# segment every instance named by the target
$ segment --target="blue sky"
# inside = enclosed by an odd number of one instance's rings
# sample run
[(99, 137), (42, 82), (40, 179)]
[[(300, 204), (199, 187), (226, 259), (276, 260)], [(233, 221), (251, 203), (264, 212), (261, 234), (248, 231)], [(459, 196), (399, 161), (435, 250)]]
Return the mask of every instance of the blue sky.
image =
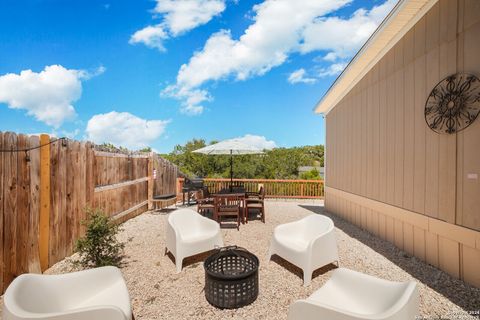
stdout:
[(193, 138), (203, 138), (208, 141), (248, 136), (256, 142), (283, 147), (324, 144), (324, 127), (322, 117), (313, 113), (312, 109), (345, 65), (394, 5), (394, 0), (361, 1), (345, 0), (267, 0), (263, 1), (231, 0), (107, 0), (103, 1), (1, 0), (0, 5), (0, 130), (27, 133), (45, 132), (77, 139), (88, 139), (98, 143), (106, 141), (134, 149), (147, 145), (161, 152), (167, 152)]

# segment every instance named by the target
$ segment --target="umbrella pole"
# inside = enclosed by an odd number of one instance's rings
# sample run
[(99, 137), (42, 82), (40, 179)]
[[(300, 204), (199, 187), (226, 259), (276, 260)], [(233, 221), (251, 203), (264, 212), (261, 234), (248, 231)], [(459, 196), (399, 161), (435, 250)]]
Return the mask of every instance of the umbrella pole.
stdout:
[(232, 150), (230, 150), (230, 175), (231, 179), (230, 184), (230, 192), (234, 191), (233, 190), (233, 159)]

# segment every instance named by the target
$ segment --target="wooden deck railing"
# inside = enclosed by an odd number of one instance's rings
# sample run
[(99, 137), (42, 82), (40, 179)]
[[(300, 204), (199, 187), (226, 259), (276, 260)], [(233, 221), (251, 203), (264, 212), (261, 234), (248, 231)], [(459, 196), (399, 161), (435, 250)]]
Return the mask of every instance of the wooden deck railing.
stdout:
[[(243, 185), (247, 191), (258, 191), (260, 185), (263, 185), (267, 198), (282, 198), (305, 199), (322, 199), (324, 196), (324, 184), (323, 180), (295, 180), (273, 179), (233, 179), (234, 185)], [(214, 193), (224, 188), (228, 188), (230, 184), (230, 179), (205, 178), (204, 180), (204, 184), (209, 187), (209, 192)], [(179, 191), (183, 184), (183, 178), (179, 178), (178, 183)]]

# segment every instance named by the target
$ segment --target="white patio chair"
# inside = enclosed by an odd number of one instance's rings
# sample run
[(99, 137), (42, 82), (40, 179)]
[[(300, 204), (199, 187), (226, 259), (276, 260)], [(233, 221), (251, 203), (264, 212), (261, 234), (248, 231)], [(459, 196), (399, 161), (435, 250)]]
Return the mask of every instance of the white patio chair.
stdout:
[(179, 209), (169, 215), (166, 233), (166, 249), (172, 253), (175, 259), (177, 273), (181, 272), (183, 259), (187, 257), (211, 250), (218, 246), (223, 247), (223, 241), (219, 224), (215, 221), (204, 217), (195, 211), (190, 209)]
[(344, 268), (340, 268), (333, 271), (331, 279), (322, 287), (305, 300), (298, 300), (291, 305), (288, 314), (288, 320), (310, 320), (317, 319), (340, 320), (363, 320), (367, 319), (386, 320), (415, 320), (419, 313), (419, 294), (415, 281), (401, 282), (394, 282), (381, 279)]
[(115, 267), (104, 267), (77, 272), (57, 275), (23, 274), (16, 278), (6, 290), (3, 303), (3, 320), (31, 320), (35, 319), (66, 320), (132, 320), (132, 313), (129, 294), (123, 277), (119, 269)]
[(339, 261), (333, 221), (324, 215), (313, 214), (297, 221), (280, 225), (275, 228), (272, 239), (268, 258), (270, 259), (272, 255), (276, 254), (293, 264), (299, 267), (303, 270), (304, 286), (310, 285), (313, 271), (330, 263)]

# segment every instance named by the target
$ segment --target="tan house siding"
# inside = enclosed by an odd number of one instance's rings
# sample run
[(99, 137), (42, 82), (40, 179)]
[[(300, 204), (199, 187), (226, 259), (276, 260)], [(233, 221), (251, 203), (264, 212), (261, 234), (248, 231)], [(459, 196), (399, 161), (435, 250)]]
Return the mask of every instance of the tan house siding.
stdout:
[(440, 0), (428, 12), (363, 78), (326, 116), (326, 205), (327, 209), (394, 243), (406, 251), (468, 282), (480, 287), (480, 179), (467, 178), (469, 173), (480, 175), (480, 119), (465, 130), (451, 135), (435, 133), (427, 127), (424, 118), (424, 105), (429, 92), (442, 79), (451, 74), (462, 71), (480, 75), (480, 0)]

